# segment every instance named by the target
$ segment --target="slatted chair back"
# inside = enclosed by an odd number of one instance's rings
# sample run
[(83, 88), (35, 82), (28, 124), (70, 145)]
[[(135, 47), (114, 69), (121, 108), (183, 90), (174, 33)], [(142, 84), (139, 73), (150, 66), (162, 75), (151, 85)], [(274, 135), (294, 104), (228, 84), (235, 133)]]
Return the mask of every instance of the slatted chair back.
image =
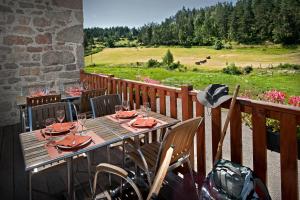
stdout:
[(98, 97), (90, 98), (93, 115), (94, 118), (103, 116), (115, 113), (115, 106), (117, 105), (121, 105), (121, 99), (120, 95), (116, 94), (113, 94), (109, 95), (103, 95)]
[(157, 165), (156, 168), (161, 165), (163, 161), (168, 149), (173, 145), (174, 146), (174, 150), (173, 155), (171, 160), (171, 164), (172, 164), (179, 160), (179, 158), (183, 158), (185, 156), (189, 155), (190, 150), (193, 148), (193, 143), (194, 137), (198, 128), (201, 123), (203, 118), (201, 117), (195, 117), (197, 118), (190, 119), (182, 122), (176, 125), (175, 126), (168, 130), (163, 139), (162, 143), (160, 147)]
[(41, 105), (36, 106), (28, 107), (28, 113), (29, 121), (30, 131), (36, 130), (44, 127), (44, 120), (48, 118), (56, 118), (56, 111), (59, 110), (64, 110), (65, 112), (65, 117), (64, 121), (66, 122), (69, 121), (73, 121), (72, 116), (71, 104), (68, 102), (56, 102), (58, 103), (53, 103)]
[(92, 98), (100, 96), (105, 95), (106, 89), (104, 88), (100, 89), (92, 90), (87, 90), (82, 92), (81, 97), (80, 112), (83, 113), (90, 112), (92, 111), (90, 102), (90, 98)]
[(47, 95), (31, 97), (26, 97), (26, 102), (27, 106), (34, 106), (46, 104), (51, 103), (60, 102), (61, 100), (61, 95), (59, 94), (50, 94), (52, 95)]

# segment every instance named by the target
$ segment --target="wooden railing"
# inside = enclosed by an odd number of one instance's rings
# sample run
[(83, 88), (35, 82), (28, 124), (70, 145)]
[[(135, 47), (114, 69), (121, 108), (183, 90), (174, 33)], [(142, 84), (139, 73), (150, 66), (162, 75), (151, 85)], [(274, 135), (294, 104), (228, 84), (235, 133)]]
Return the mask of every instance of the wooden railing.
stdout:
[[(231, 161), (242, 164), (243, 160), (242, 153), (242, 113), (248, 113), (252, 115), (253, 133), (252, 137), (253, 141), (253, 169), (256, 174), (263, 182), (267, 184), (267, 155), (266, 118), (272, 118), (280, 121), (280, 149), (281, 193), (282, 199), (298, 199), (297, 135), (297, 127), (300, 123), (300, 109), (295, 107), (270, 103), (248, 99), (238, 98), (230, 124), (230, 137)], [(178, 88), (161, 85), (145, 83), (131, 80), (116, 78), (112, 75), (94, 74), (88, 74), (81, 71), (80, 77), (82, 81), (87, 81), (90, 88), (107, 88), (108, 93), (116, 93), (121, 94), (124, 100), (129, 100), (132, 107), (139, 108), (142, 102), (149, 102), (151, 106), (152, 111), (157, 111), (157, 98), (159, 102), (159, 112), (165, 115), (168, 108), (170, 117), (186, 120), (195, 116), (201, 116), (205, 117), (205, 108), (196, 99), (197, 91), (194, 91), (192, 86), (185, 85)], [(194, 156), (196, 153), (197, 164), (196, 168), (198, 180), (200, 183), (206, 175), (205, 123), (204, 120), (198, 131), (196, 138), (197, 143), (196, 152), (191, 152)], [(220, 106), (211, 110), (212, 133), (212, 158), (214, 158), (216, 153), (222, 127), (221, 114), (221, 108), (228, 109), (230, 102), (225, 102)], [(177, 99), (181, 99), (181, 116), (179, 116), (177, 105)], [(169, 104), (166, 103), (166, 96), (169, 96)]]

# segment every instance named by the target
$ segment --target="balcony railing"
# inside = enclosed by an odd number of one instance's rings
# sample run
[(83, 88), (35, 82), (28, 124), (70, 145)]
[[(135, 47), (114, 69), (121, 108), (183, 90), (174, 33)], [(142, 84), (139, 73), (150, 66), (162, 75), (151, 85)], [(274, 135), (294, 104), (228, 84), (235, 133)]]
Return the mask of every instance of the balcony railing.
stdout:
[[(282, 199), (298, 199), (298, 180), (297, 151), (297, 127), (300, 123), (300, 109), (296, 107), (281, 105), (248, 99), (238, 98), (230, 123), (230, 143), (231, 161), (241, 164), (243, 160), (242, 155), (242, 113), (246, 113), (251, 114), (253, 127), (252, 141), (253, 145), (253, 169), (256, 174), (263, 182), (267, 184), (267, 141), (266, 118), (276, 119), (280, 121), (280, 149), (281, 193)], [(132, 108), (134, 105), (138, 109), (143, 102), (149, 102), (151, 106), (152, 111), (157, 111), (157, 98), (159, 102), (159, 113), (166, 115), (167, 108), (170, 112), (170, 116), (174, 118), (180, 118), (184, 121), (195, 116), (205, 116), (205, 107), (196, 100), (197, 91), (194, 91), (192, 86), (185, 85), (178, 88), (161, 85), (145, 83), (131, 80), (117, 78), (112, 75), (94, 74), (88, 74), (81, 71), (80, 79), (88, 82), (90, 88), (107, 88), (108, 93), (117, 93), (121, 95), (124, 100), (129, 100)], [(204, 122), (199, 129), (196, 137), (197, 141), (196, 152), (190, 152), (196, 156), (197, 162), (196, 170), (199, 183), (206, 174), (205, 123)], [(225, 102), (219, 107), (212, 109), (211, 113), (212, 131), (212, 139), (211, 143), (212, 151), (212, 159), (216, 154), (221, 132), (221, 108), (228, 109), (230, 102)], [(181, 99), (182, 112), (178, 114), (177, 103), (177, 98)], [(169, 96), (169, 104), (166, 103), (166, 96)]]

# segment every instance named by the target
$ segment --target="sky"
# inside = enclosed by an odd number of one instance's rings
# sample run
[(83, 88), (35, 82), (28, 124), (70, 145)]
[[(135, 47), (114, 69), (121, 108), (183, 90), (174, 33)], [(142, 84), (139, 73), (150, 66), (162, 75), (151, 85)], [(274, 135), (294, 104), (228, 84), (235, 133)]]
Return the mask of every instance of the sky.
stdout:
[[(118, 26), (139, 27), (151, 22), (162, 22), (164, 19), (173, 15), (184, 6), (187, 8), (197, 8), (204, 7), (216, 4), (218, 2), (222, 2), (227, 1), (225, 0), (83, 0), (84, 18), (84, 28), (95, 27), (100, 27), (104, 28), (107, 27)], [(234, 2), (234, 0), (226, 0)]]

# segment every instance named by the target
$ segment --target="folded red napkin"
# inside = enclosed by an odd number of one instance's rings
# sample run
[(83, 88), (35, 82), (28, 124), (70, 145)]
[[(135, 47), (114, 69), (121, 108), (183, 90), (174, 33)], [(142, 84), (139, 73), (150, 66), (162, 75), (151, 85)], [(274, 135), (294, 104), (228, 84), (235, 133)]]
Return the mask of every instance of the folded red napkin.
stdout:
[(64, 132), (68, 131), (74, 126), (73, 122), (65, 122), (63, 123), (56, 123), (52, 125), (52, 131), (55, 132)]
[(71, 96), (80, 96), (81, 94), (81, 92), (79, 91), (74, 91), (76, 92), (72, 91), (66, 91), (68, 92), (65, 92)]
[(151, 128), (157, 124), (157, 120), (153, 118), (137, 118), (132, 124), (132, 126), (136, 127)]
[(131, 118), (135, 116), (136, 116), (137, 112), (133, 110), (134, 111), (119, 111), (116, 115), (116, 117), (121, 118), (126, 118), (124, 119), (128, 118)]
[(57, 146), (58, 145), (69, 147), (74, 147), (79, 146), (84, 143), (88, 141), (91, 137), (90, 136), (72, 135), (68, 135), (63, 139), (61, 140), (56, 142)]
[(46, 94), (43, 92), (36, 92), (32, 94), (31, 93), (31, 97), (38, 97), (43, 96)]

